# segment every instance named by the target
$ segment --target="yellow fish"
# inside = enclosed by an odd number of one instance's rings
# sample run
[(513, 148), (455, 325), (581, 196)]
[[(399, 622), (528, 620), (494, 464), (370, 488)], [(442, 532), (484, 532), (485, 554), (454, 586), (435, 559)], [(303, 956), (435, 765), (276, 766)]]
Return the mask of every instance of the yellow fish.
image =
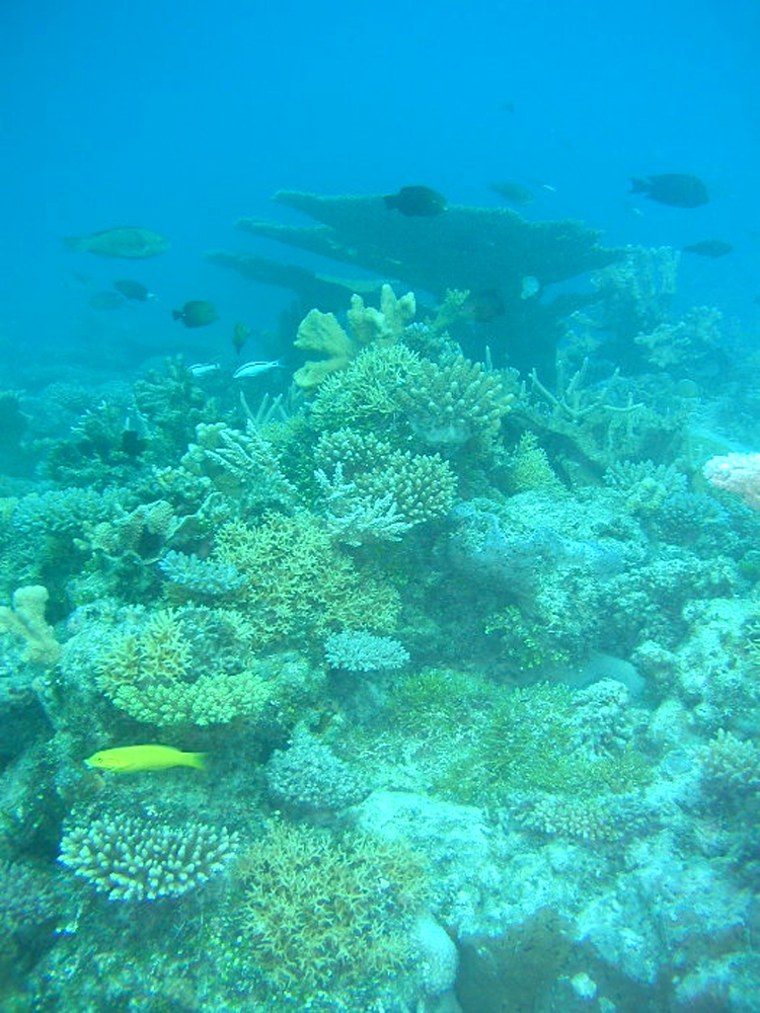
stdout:
[(179, 766), (184, 766), (205, 769), (205, 753), (184, 752), (174, 747), (154, 744), (110, 748), (97, 752), (83, 761), (88, 767), (121, 773), (163, 769)]

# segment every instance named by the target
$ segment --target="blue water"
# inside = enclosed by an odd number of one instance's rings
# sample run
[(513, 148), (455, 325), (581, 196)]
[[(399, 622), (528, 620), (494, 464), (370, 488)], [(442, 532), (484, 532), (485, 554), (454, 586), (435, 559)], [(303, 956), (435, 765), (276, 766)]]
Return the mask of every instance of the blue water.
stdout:
[[(203, 0), (4, 0), (0, 23), (0, 1013), (756, 1013), (760, 1008), (758, 834), (760, 803), (760, 6), (757, 0), (350, 2)], [(351, 266), (236, 228), (242, 217), (299, 228), (316, 223), (273, 198), (279, 190), (357, 197), (362, 228), (334, 234)], [(320, 305), (214, 265), (205, 255), (221, 249), (375, 286), (364, 306)], [(170, 249), (146, 260), (95, 256), (64, 241), (127, 225), (166, 236)], [(674, 173), (702, 180), (710, 201), (686, 208), (631, 193), (631, 180)], [(402, 216), (379, 199), (409, 185), (432, 188), (449, 203), (441, 214)], [(595, 272), (572, 267), (589, 228), (604, 248)], [(684, 247), (712, 240), (733, 248), (719, 258), (683, 252), (672, 292), (669, 273)], [(505, 207), (518, 212), (519, 256), (500, 247)], [(172, 316), (201, 299), (212, 322), (191, 329)], [(514, 207), (491, 184), (507, 181), (532, 191), (533, 202)], [(156, 298), (118, 301), (117, 279), (141, 282)], [(579, 242), (559, 271), (563, 234)]]
[[(229, 278), (201, 261), (204, 249), (270, 250), (235, 232), (234, 223), (241, 215), (293, 219), (269, 202), (278, 187), (333, 193), (391, 192), (411, 181), (434, 186), (455, 203), (501, 204), (487, 185), (496, 178), (551, 185), (526, 212), (531, 219), (577, 217), (602, 230), (607, 244), (682, 245), (706, 238), (723, 238), (737, 249), (721, 262), (686, 257), (679, 287), (685, 305), (706, 299), (754, 328), (758, 321), (758, 151), (760, 79), (755, 55), (760, 35), (760, 14), (754, 2), (597, 4), (514, 2), (342, 4), (176, 4), (166, 2), (23, 4), (9, 0), (2, 13), (0, 176), (4, 241), (0, 253), (1, 327), (14, 343), (46, 356), (69, 355), (95, 327), (97, 343), (117, 341), (140, 330), (143, 343), (158, 354), (181, 349), (183, 339), (162, 312), (92, 323), (72, 270), (109, 284), (115, 266), (65, 252), (59, 239), (122, 224), (146, 225), (171, 237), (171, 256), (139, 266), (139, 277), (159, 293), (164, 307), (193, 298), (214, 298), (226, 317), (255, 317), (258, 327), (271, 327), (288, 296)], [(704, 208), (685, 211), (627, 197), (629, 176), (684, 171), (703, 177), (716, 197)]]

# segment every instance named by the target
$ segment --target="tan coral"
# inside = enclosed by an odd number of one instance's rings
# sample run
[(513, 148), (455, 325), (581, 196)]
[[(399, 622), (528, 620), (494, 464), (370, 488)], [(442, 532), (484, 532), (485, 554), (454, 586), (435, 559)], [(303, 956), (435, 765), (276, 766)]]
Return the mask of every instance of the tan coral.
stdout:
[(411, 291), (398, 299), (390, 285), (384, 284), (381, 291), (380, 308), (368, 307), (360, 295), (353, 294), (347, 316), (350, 334), (341, 326), (334, 314), (312, 309), (300, 324), (294, 344), (298, 348), (321, 353), (326, 357), (320, 360), (308, 360), (294, 375), (295, 383), (303, 389), (314, 390), (331, 374), (346, 367), (363, 348), (371, 345), (392, 346), (402, 339), (405, 326), (413, 320), (416, 312), (416, 299)]
[(44, 665), (54, 665), (59, 659), (61, 648), (55, 637), (54, 631), (45, 618), (45, 610), (49, 595), (47, 589), (40, 585), (27, 585), (16, 590), (13, 595), (12, 607), (0, 606), (0, 630), (5, 630), (27, 641), (23, 659), (31, 662)]

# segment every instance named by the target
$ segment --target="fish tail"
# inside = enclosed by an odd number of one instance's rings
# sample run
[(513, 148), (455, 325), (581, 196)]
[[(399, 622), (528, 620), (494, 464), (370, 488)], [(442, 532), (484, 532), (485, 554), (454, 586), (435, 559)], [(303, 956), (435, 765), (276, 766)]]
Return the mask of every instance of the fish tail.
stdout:
[(73, 236), (63, 237), (63, 242), (66, 248), (80, 251), (86, 249), (86, 244), (83, 237)]
[(631, 188), (630, 193), (639, 193), (644, 192), (648, 189), (648, 185), (646, 181), (638, 178), (631, 178)]
[(182, 319), (183, 314), (182, 311), (178, 310), (173, 310), (171, 311), (172, 315), (172, 319), (176, 321)]
[(398, 200), (397, 195), (387, 195), (383, 197), (386, 208), (391, 209), (396, 208), (398, 204)]
[(186, 765), (194, 768), (203, 770), (206, 769), (206, 759), (207, 753), (187, 753), (185, 756)]

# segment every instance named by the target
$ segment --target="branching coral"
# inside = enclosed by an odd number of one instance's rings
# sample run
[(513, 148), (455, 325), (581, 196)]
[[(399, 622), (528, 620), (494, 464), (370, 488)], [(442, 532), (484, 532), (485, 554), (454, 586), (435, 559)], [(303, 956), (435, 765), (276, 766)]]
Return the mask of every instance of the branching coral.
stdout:
[(318, 430), (332, 430), (348, 426), (366, 431), (386, 430), (399, 424), (404, 411), (404, 390), (419, 383), (422, 375), (422, 365), (418, 355), (402, 344), (371, 346), (365, 350), (343, 370), (333, 373), (322, 382), (312, 405), (311, 421)]
[(409, 662), (409, 654), (400, 642), (391, 638), (377, 636), (362, 630), (333, 633), (325, 640), (325, 652), (328, 663), (333, 669), (341, 669), (352, 672), (366, 672), (390, 670), (401, 668)]
[(99, 658), (98, 675), (100, 686), (116, 706), (141, 722), (165, 726), (187, 722), (198, 726), (228, 722), (239, 716), (259, 717), (272, 695), (272, 686), (262, 673), (262, 667), (252, 653), (253, 630), (240, 616), (228, 610), (186, 608), (154, 612), (130, 630), (114, 635), (105, 646)]
[(400, 607), (398, 594), (388, 582), (368, 571), (360, 572), (349, 556), (334, 546), (329, 530), (322, 521), (308, 513), (302, 512), (289, 517), (270, 514), (261, 525), (251, 527), (238, 522), (224, 525), (217, 534), (213, 558), (234, 565), (247, 579), (242, 593), (247, 620), (255, 630), (257, 641), (262, 644), (285, 639), (300, 641), (311, 636), (322, 636), (336, 627), (367, 627), (378, 632), (390, 632), (394, 628)]
[(174, 827), (122, 814), (103, 819), (94, 819), (71, 825), (62, 838), (59, 861), (89, 883), (97, 892), (106, 894), (111, 901), (152, 901), (162, 898), (177, 897), (200, 886), (225, 869), (235, 854), (238, 838), (224, 827), (214, 828), (202, 823), (194, 823), (184, 827)]
[(403, 847), (354, 833), (337, 838), (322, 830), (271, 822), (264, 837), (253, 845), (240, 861), (247, 893), (240, 909), (240, 931), (255, 960), (273, 987), (303, 1001), (321, 990), (345, 996), (355, 989), (372, 992), (387, 986), (396, 974), (410, 968), (415, 951), (410, 934), (414, 919), (426, 895), (425, 875), (417, 859)]
[(223, 423), (201, 424), (196, 428), (196, 442), (191, 444), (182, 460), (182, 467), (192, 475), (208, 477), (219, 492), (240, 502), (242, 514), (267, 506), (293, 507), (297, 492), (284, 474), (271, 445), (261, 434), (255, 423), (249, 419), (244, 432), (232, 429)]
[[(342, 429), (322, 436), (316, 449), (316, 460), (320, 467), (317, 476), (326, 499), (328, 523), (340, 537), (351, 533), (358, 543), (375, 537), (393, 540), (406, 529), (444, 515), (453, 505), (456, 479), (448, 464), (437, 455), (416, 455), (408, 451), (395, 450), (391, 444), (372, 435), (348, 429)], [(366, 522), (362, 528), (362, 515)]]
[(487, 371), (481, 363), (474, 363), (459, 355), (441, 365), (422, 359), (419, 381), (413, 386), (409, 386), (403, 391), (402, 403), (408, 414), (408, 424), (411, 430), (426, 446), (450, 453), (456, 452), (467, 446), (488, 447), (499, 433), (502, 418), (510, 411), (513, 395), (504, 389), (501, 378), (495, 373)]

